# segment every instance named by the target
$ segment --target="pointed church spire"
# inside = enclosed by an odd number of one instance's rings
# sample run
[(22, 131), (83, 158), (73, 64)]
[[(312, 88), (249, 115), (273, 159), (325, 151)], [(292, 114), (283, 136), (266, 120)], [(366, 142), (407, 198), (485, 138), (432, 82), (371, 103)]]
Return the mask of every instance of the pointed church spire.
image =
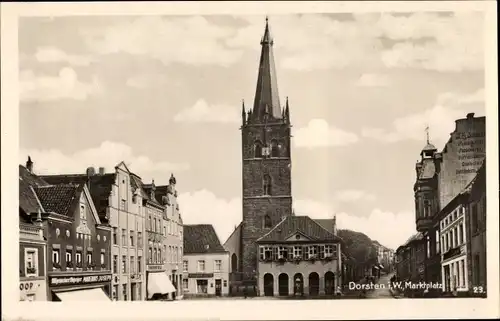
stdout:
[(429, 133), (429, 125), (427, 125), (425, 129), (426, 133), (426, 138), (427, 144), (430, 144)]
[(278, 90), (275, 65), (273, 51), (273, 40), (269, 28), (268, 19), (266, 16), (266, 22), (264, 34), (261, 40), (261, 47), (262, 45), (256, 91), (253, 109), (253, 118), (259, 120), (263, 120), (265, 114), (268, 113), (268, 117), (276, 119), (282, 119)]
[(241, 113), (242, 119), (242, 125), (244, 126), (246, 123), (246, 114), (244, 100), (242, 100), (242, 115)]
[(290, 123), (290, 119), (289, 108), (288, 95), (286, 98), (286, 104), (285, 108), (284, 117), (288, 123)]

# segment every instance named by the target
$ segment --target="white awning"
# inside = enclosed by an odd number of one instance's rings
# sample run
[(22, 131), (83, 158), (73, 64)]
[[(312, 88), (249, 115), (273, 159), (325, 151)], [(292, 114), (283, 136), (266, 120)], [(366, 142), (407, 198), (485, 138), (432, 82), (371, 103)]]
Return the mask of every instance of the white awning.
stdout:
[(61, 292), (56, 292), (56, 294), (62, 302), (69, 301), (110, 301), (110, 299), (101, 288), (95, 288), (93, 289), (77, 290), (73, 291)]
[(152, 298), (154, 294), (165, 294), (169, 293), (176, 292), (176, 290), (166, 273), (162, 272), (158, 272), (156, 273), (149, 273), (147, 289), (148, 293), (148, 299)]
[(379, 264), (380, 269), (384, 269), (384, 266), (381, 264)]

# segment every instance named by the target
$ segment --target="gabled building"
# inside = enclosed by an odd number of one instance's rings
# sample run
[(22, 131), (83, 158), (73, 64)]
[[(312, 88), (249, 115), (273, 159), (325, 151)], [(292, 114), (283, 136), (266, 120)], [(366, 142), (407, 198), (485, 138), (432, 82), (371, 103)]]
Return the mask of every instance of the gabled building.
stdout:
[(47, 301), (48, 294), (47, 289), (47, 245), (46, 238), (44, 237), (42, 216), (41, 214), (43, 210), (35, 192), (33, 187), (48, 185), (47, 183), (36, 176), (32, 174), (33, 167), (33, 163), (29, 157), (26, 167), (19, 165), (19, 254), (19, 273), (20, 281), (19, 285), (21, 301)]
[[(108, 301), (111, 293), (111, 285), (110, 246), (111, 230), (110, 226), (101, 222), (86, 184), (60, 184), (54, 185), (41, 183), (31, 186), (38, 202), (39, 210), (36, 220), (39, 225), (43, 226), (44, 237), (47, 241), (47, 249), (49, 253), (47, 262), (48, 296), (51, 301), (90, 301), (101, 300)], [(35, 176), (32, 171), (28, 174), (27, 169), (20, 167), (21, 177)], [(25, 213), (28, 219), (31, 214)]]
[(183, 280), (182, 280), (184, 295), (188, 297), (194, 297), (225, 296), (229, 294), (229, 254), (221, 244), (213, 226), (206, 224), (201, 224), (197, 225), (184, 225), (184, 247), (183, 270)]
[(132, 179), (134, 175), (123, 162), (117, 165), (112, 173), (106, 173), (104, 168), (100, 167), (98, 172), (92, 167), (87, 168), (86, 173), (82, 174), (46, 175), (41, 177), (46, 181), (52, 184), (85, 184), (91, 196), (100, 219), (111, 226), (112, 230), (111, 240), (112, 282), (112, 288), (111, 295), (114, 300), (133, 301), (144, 300), (146, 295), (145, 256), (145, 211), (143, 207), (143, 195)]
[(258, 280), (259, 292), (261, 296), (271, 296), (308, 295), (312, 296), (325, 295), (334, 295), (337, 289), (342, 283), (341, 239), (307, 216), (290, 216), (284, 218), (271, 230), (256, 241), (258, 248)]

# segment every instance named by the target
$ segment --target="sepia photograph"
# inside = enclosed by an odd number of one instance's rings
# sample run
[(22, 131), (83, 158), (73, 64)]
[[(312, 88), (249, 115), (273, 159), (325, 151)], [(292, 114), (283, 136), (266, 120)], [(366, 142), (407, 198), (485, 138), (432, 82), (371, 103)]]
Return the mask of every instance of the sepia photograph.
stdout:
[[(11, 259), (6, 261), (19, 279), (11, 296), (29, 311), (29, 303), (58, 302), (64, 304), (116, 304), (139, 301), (160, 311), (197, 309), (195, 304), (205, 304), (201, 316), (218, 316), (218, 306), (295, 306), (317, 304), (327, 309), (373, 303), (370, 309), (392, 304), (424, 304), (476, 305), (498, 295), (498, 234), (498, 193), (487, 186), (498, 177), (498, 142), (496, 79), (488, 79), (488, 44), (486, 7), (397, 9), (387, 5), (369, 10), (284, 11), (265, 9), (264, 3), (252, 10), (169, 12), (166, 2), (155, 6), (164, 9), (148, 14), (141, 11), (57, 14), (29, 14), (16, 16), (16, 51), (13, 84), (18, 95), (12, 106), (2, 104), (2, 119), (6, 109), (17, 113), (15, 146), (1, 156), (10, 160), (17, 182), (2, 182), (17, 191), (10, 213), (18, 206), (18, 218), (2, 211), (2, 232), (16, 230)], [(274, 318), (288, 319), (295, 316), (276, 312)]]

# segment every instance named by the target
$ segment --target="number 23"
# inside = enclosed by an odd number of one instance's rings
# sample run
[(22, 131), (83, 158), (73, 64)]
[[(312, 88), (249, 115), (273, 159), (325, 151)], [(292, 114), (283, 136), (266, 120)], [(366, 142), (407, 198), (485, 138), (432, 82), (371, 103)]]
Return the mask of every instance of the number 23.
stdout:
[(475, 286), (474, 285), (473, 290), (474, 293), (478, 293), (479, 294), (484, 293), (484, 290), (482, 286)]

